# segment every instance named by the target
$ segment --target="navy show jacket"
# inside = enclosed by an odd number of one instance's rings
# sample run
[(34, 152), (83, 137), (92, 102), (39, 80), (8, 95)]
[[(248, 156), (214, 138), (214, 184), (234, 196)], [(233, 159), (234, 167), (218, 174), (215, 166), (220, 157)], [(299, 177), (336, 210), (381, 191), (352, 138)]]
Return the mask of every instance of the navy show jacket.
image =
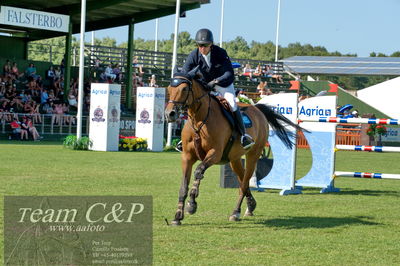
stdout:
[(209, 82), (215, 79), (218, 80), (218, 85), (222, 87), (226, 87), (233, 83), (234, 79), (234, 74), (232, 64), (229, 57), (224, 49), (212, 44), (211, 49), (210, 64), (211, 66), (209, 68), (204, 58), (200, 52), (198, 48), (192, 51), (187, 58), (181, 72), (187, 73), (191, 70), (198, 66), (203, 76), (204, 81), (208, 83)]

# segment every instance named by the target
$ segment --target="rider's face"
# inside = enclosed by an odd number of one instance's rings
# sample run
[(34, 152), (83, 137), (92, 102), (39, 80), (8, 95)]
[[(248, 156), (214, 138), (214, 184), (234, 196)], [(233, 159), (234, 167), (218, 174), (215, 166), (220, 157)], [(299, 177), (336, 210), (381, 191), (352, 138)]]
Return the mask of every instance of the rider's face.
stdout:
[(200, 44), (202, 45), (198, 45), (198, 48), (201, 54), (206, 55), (208, 55), (209, 51), (210, 53), (211, 48), (211, 44)]

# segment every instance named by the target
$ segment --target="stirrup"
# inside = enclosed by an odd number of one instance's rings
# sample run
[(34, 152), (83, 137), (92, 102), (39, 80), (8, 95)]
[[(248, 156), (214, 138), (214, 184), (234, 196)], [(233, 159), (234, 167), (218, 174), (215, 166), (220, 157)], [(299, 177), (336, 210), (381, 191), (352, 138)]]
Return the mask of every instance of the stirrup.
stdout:
[(242, 135), (241, 139), (241, 143), (244, 149), (246, 149), (246, 150), (250, 148), (255, 144), (251, 136), (247, 134), (243, 134), (245, 135)]
[(183, 141), (179, 141), (176, 146), (175, 149), (176, 150), (179, 152), (182, 152), (183, 151), (182, 142)]

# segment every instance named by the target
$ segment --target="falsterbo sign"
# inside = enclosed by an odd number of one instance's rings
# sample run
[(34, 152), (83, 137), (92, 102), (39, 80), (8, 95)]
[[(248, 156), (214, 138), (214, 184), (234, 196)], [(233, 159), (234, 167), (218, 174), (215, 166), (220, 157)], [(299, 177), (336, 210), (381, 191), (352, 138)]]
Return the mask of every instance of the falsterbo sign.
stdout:
[(34, 266), (53, 265), (152, 265), (152, 196), (4, 196), (4, 265), (29, 265)]
[(63, 32), (68, 32), (69, 16), (65, 15), (58, 14), (38, 11), (7, 6), (1, 6), (0, 19), (0, 24), (1, 24), (39, 29), (54, 31)]

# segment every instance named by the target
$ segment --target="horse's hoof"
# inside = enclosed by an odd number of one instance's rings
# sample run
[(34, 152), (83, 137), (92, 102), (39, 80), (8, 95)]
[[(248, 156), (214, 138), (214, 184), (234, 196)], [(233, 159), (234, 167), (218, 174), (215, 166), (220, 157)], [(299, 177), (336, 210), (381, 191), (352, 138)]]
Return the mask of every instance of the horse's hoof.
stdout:
[(249, 211), (249, 209), (247, 208), (245, 213), (244, 216), (254, 216), (253, 212)]
[(238, 215), (232, 215), (229, 217), (229, 221), (234, 222), (240, 221), (240, 214)]
[(192, 204), (188, 203), (187, 205), (186, 212), (191, 215), (195, 214), (197, 210), (197, 204)]
[(171, 226), (180, 226), (181, 225), (181, 221), (179, 220), (174, 220), (171, 222)]
[(249, 217), (249, 216), (253, 216), (255, 215), (251, 212), (247, 212), (247, 210), (244, 215), (244, 216)]

